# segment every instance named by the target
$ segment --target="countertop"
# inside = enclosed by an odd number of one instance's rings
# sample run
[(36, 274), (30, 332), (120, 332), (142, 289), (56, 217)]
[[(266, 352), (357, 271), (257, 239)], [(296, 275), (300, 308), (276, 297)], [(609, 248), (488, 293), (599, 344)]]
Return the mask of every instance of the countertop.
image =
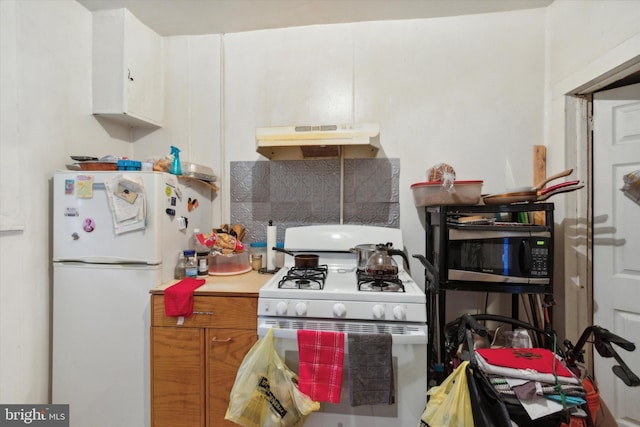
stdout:
[[(244, 296), (258, 296), (259, 290), (267, 281), (273, 277), (273, 274), (262, 274), (252, 270), (244, 274), (225, 276), (208, 276), (205, 283), (194, 291), (194, 295)], [(163, 294), (165, 289), (180, 281), (178, 280), (172, 280), (157, 286), (150, 291), (151, 294)]]

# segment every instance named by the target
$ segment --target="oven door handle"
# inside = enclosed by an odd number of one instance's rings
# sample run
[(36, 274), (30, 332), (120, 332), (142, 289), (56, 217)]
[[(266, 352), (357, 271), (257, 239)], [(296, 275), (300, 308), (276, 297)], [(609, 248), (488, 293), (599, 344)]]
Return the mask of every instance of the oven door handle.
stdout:
[[(427, 345), (427, 332), (426, 325), (420, 325), (420, 327), (413, 330), (409, 333), (403, 334), (396, 334), (392, 333), (392, 341), (393, 345), (400, 345), (404, 344), (415, 345)], [(261, 323), (258, 328), (258, 335), (261, 337), (265, 336), (269, 328), (273, 330), (273, 336), (276, 338), (291, 340), (297, 340), (297, 333), (298, 329), (289, 329), (291, 328), (284, 329)], [(347, 344), (348, 332), (345, 332), (345, 345)]]

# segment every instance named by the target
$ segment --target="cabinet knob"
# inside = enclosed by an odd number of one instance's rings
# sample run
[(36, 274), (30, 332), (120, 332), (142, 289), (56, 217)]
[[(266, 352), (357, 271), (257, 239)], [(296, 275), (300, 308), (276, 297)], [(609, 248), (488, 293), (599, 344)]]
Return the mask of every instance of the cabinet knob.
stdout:
[(229, 342), (231, 341), (231, 337), (224, 339), (216, 339), (218, 338), (214, 336), (211, 341), (214, 342)]

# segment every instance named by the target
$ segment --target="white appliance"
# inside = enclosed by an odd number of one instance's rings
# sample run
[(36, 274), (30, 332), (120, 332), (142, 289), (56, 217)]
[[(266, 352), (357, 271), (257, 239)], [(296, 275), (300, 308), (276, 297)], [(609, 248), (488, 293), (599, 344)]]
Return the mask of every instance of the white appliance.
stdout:
[(295, 269), (295, 258), (285, 254), (285, 265), (260, 289), (258, 307), (258, 334), (262, 337), (272, 327), (278, 351), (292, 370), (297, 371), (298, 365), (297, 331), (301, 329), (338, 331), (345, 332), (345, 352), (348, 359), (347, 335), (351, 332), (392, 334), (392, 352), (397, 402), (393, 405), (349, 406), (348, 366), (345, 360), (340, 404), (322, 403), (320, 412), (311, 413), (304, 427), (389, 427), (417, 425), (426, 405), (427, 375), (427, 348), (426, 295), (404, 269), (401, 257), (397, 257), (396, 262), (400, 268), (397, 277), (401, 285), (395, 282), (359, 280), (356, 255), (349, 250), (361, 244), (392, 243), (395, 250), (404, 248), (400, 229), (352, 225), (322, 225), (289, 228), (285, 232), (284, 247), (294, 253), (313, 253), (319, 255), (320, 281), (314, 271), (302, 273)]
[[(150, 326), (149, 291), (154, 287), (172, 278), (179, 251), (187, 248), (194, 228), (211, 229), (212, 217), (211, 196), (209, 188), (194, 182), (190, 188), (172, 175), (158, 172), (96, 171), (60, 171), (53, 176), (53, 307), (52, 403), (70, 404), (70, 425), (74, 427), (141, 427), (150, 425), (149, 330)], [(142, 208), (141, 224), (116, 210), (115, 205), (123, 203), (124, 210)], [(125, 190), (127, 182), (140, 182), (144, 191), (128, 191), (117, 197), (113, 193)], [(122, 233), (124, 223), (133, 230)]]
[(375, 157), (380, 147), (379, 136), (379, 124), (371, 124), (343, 125), (336, 124), (311, 126), (306, 125), (298, 126), (282, 126), (260, 127), (256, 129), (257, 152), (273, 160), (288, 160), (308, 158), (322, 158), (343, 156), (347, 158), (364, 158)]

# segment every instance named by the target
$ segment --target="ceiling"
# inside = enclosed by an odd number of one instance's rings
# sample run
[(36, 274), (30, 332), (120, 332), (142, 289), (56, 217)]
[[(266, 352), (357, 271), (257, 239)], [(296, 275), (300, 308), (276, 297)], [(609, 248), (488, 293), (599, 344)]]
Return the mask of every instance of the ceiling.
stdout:
[(554, 0), (76, 0), (90, 11), (126, 7), (143, 22), (162, 36), (212, 34), (229, 33), (298, 26), (384, 20), (416, 19), (498, 12), (545, 7)]

